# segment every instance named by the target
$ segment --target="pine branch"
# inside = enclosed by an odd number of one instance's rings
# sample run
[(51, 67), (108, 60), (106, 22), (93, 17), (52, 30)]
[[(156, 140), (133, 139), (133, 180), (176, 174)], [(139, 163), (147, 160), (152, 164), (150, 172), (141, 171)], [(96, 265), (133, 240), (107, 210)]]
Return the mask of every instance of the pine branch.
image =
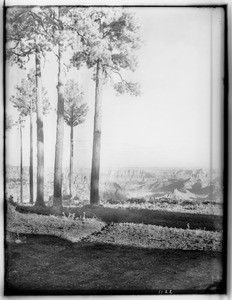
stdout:
[(13, 52), (11, 48), (9, 51), (15, 55), (17, 56), (24, 57), (29, 55), (33, 53), (33, 50), (32, 49), (28, 49), (30, 50), (23, 52), (25, 51), (21, 51), (21, 53), (18, 53), (14, 51)]

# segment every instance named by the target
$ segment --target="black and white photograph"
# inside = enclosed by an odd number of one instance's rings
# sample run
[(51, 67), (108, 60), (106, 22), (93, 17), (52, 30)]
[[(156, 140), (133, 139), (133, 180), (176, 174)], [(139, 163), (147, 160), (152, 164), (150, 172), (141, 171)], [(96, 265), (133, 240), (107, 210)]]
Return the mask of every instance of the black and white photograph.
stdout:
[(222, 5), (206, 6), (104, 5), (67, 5), (63, 2), (52, 5), (26, 5), (19, 1), (17, 5), (6, 4), (4, 8), (4, 123), (5, 132), (4, 171), (4, 296), (32, 295), (126, 295), (225, 294), (227, 290), (227, 188), (226, 181), (228, 168), (226, 144), (228, 93), (227, 7)]

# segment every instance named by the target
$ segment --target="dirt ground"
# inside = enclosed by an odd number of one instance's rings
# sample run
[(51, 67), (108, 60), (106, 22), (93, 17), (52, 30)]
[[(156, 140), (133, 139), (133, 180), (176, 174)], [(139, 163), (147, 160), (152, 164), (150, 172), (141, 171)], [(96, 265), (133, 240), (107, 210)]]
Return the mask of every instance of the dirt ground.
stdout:
[(221, 283), (222, 273), (222, 258), (220, 252), (213, 252), (177, 250), (145, 249), (133, 247), (90, 243), (84, 242), (75, 244), (57, 237), (41, 235), (24, 235), (20, 244), (13, 242), (6, 245), (6, 258), (5, 295), (20, 295), (90, 294), (158, 294), (167, 293), (171, 294), (184, 293), (223, 293), (223, 288)]

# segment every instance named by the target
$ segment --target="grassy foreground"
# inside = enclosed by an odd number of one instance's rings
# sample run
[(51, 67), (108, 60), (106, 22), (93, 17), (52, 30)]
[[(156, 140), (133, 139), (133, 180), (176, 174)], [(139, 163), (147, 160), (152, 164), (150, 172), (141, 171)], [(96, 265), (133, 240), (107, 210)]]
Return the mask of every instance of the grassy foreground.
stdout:
[(62, 215), (63, 213), (68, 216), (70, 212), (74, 214), (76, 218), (82, 217), (84, 212), (87, 218), (97, 218), (104, 222), (109, 223), (113, 222), (116, 223), (139, 223), (161, 226), (180, 228), (186, 229), (186, 228), (206, 230), (213, 231), (218, 231), (222, 230), (223, 226), (223, 220), (221, 216), (210, 215), (173, 212), (161, 210), (137, 209), (123, 209), (119, 208), (117, 209), (106, 207), (99, 206), (69, 207), (63, 207), (61, 211), (57, 212), (52, 207), (40, 208), (40, 209), (30, 206), (18, 206), (17, 211), (24, 213), (34, 213), (48, 215), (54, 214), (57, 215)]
[[(24, 214), (17, 212), (13, 206), (8, 207), (7, 222), (7, 231), (6, 240), (9, 242), (21, 243), (21, 235), (24, 234), (51, 235), (63, 238), (75, 243), (82, 241), (132, 246), (139, 247), (165, 249), (199, 250), (212, 251), (222, 251), (222, 233), (211, 231), (187, 229), (165, 227), (153, 225), (133, 223), (112, 223), (108, 224), (93, 218), (80, 219), (80, 218), (73, 219), (73, 216), (68, 218), (64, 216), (42, 215), (28, 213)], [(17, 239), (15, 239), (14, 234), (17, 234)]]
[[(142, 224), (141, 220), (145, 218), (145, 212), (140, 210), (111, 209), (102, 207), (64, 208), (58, 212), (50, 208), (40, 210), (28, 206), (14, 207), (8, 204), (7, 211), (5, 265), (6, 274), (5, 279), (5, 295), (103, 294), (160, 294), (167, 290), (170, 294), (185, 293), (224, 293), (224, 287), (222, 281), (222, 254), (221, 250), (222, 232), (193, 229), (195, 223), (188, 223), (188, 228), (161, 226), (147, 224), (149, 220), (155, 222), (154, 214), (148, 216), (146, 224)], [(162, 224), (174, 224), (172, 220), (167, 220), (167, 215), (161, 215)], [(183, 224), (183, 219), (178, 223), (179, 214), (173, 213), (172, 216), (179, 226)], [(200, 221), (205, 226), (209, 220), (208, 215)], [(200, 222), (195, 217), (192, 221)], [(126, 222), (120, 222), (127, 217)], [(102, 219), (109, 221), (103, 223)], [(127, 222), (134, 220), (138, 222)], [(186, 213), (183, 217), (187, 218)]]

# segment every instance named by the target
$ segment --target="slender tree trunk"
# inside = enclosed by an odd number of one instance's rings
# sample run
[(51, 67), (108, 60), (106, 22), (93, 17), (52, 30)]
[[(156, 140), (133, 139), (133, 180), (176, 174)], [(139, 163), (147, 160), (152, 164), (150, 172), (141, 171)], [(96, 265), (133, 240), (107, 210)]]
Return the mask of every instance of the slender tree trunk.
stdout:
[(71, 125), (70, 138), (70, 174), (69, 183), (70, 195), (72, 198), (73, 194), (73, 189), (72, 191), (73, 183), (73, 125)]
[(20, 134), (20, 203), (23, 203), (23, 159), (22, 144), (22, 125), (20, 121), (20, 128), (19, 126)]
[(97, 65), (96, 76), (95, 99), (95, 105), (94, 128), (93, 146), (92, 157), (92, 165), (91, 176), (90, 199), (90, 204), (93, 205), (98, 205), (100, 201), (99, 196), (99, 186), (100, 164), (100, 158), (101, 136), (101, 130), (102, 108), (102, 71), (100, 63), (98, 61)]
[(43, 121), (43, 113), (42, 92), (41, 71), (41, 64), (39, 54), (37, 51), (35, 55), (36, 63), (36, 86), (37, 94), (36, 92), (37, 100), (37, 197), (35, 205), (38, 206), (45, 206), (44, 199), (44, 142)]
[(58, 48), (58, 55), (59, 59), (58, 66), (58, 81), (57, 90), (58, 94), (57, 111), (57, 122), (56, 137), (55, 156), (54, 177), (54, 193), (53, 206), (58, 207), (62, 207), (62, 169), (63, 151), (63, 147), (64, 125), (64, 108), (63, 87), (61, 69), (61, 59), (62, 61), (61, 52), (61, 47), (59, 43)]
[(30, 107), (31, 105), (30, 114), (30, 167), (29, 171), (30, 179), (30, 203), (33, 204), (33, 110), (32, 105), (33, 105), (32, 101), (32, 97), (31, 100)]

